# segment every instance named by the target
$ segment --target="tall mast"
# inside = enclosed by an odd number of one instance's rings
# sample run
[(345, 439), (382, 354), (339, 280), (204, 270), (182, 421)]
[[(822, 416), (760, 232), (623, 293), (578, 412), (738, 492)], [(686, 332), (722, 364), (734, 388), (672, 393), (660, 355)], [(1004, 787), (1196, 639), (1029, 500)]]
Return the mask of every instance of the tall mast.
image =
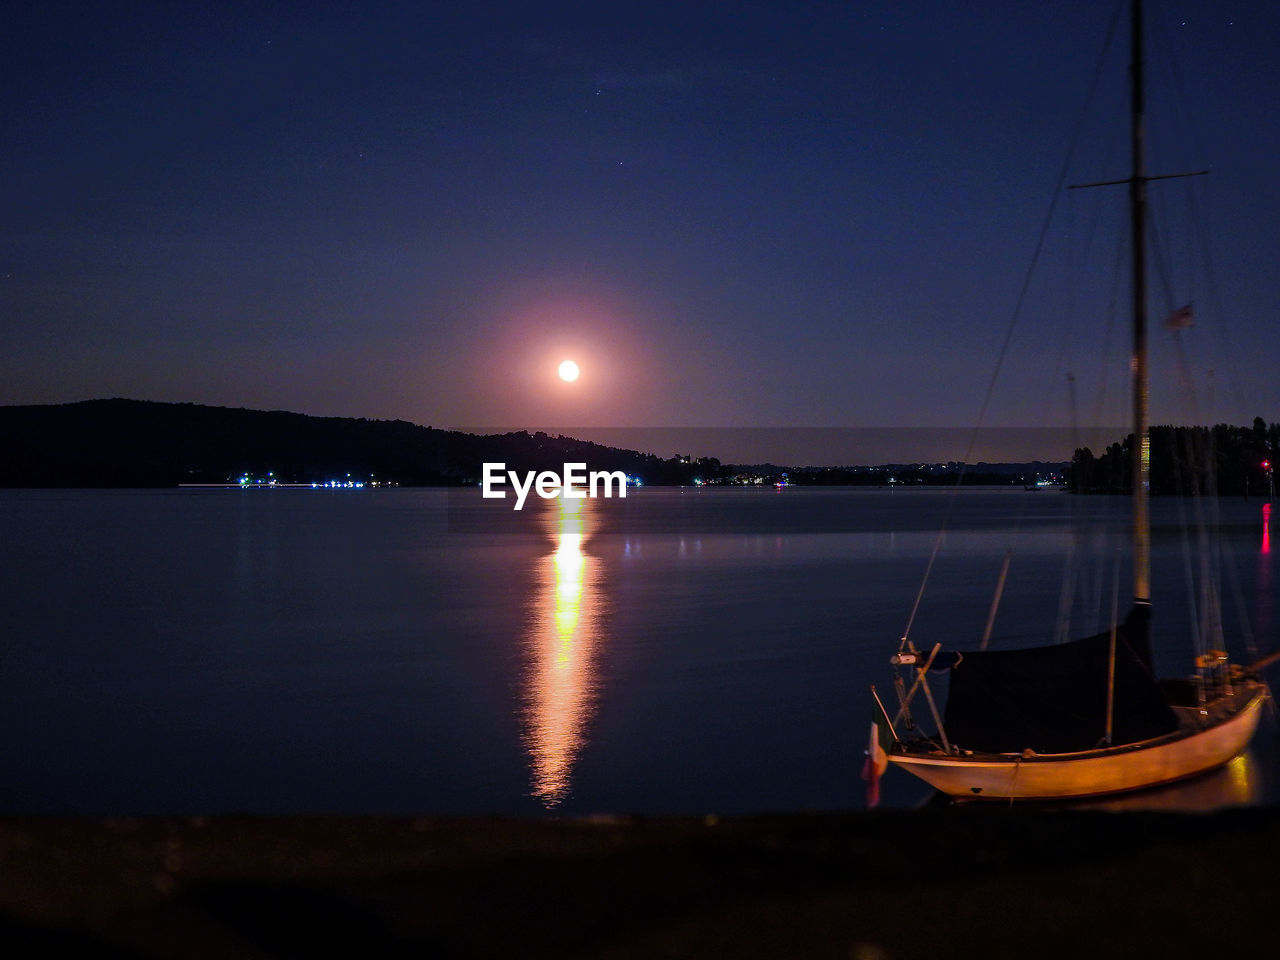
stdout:
[(1134, 598), (1137, 604), (1150, 604), (1150, 539), (1148, 497), (1149, 470), (1147, 341), (1145, 236), (1146, 196), (1142, 7), (1141, 0), (1133, 0), (1131, 15), (1131, 129), (1132, 166), (1129, 182), (1132, 243), (1133, 285), (1133, 345), (1132, 362), (1134, 437), (1132, 453)]

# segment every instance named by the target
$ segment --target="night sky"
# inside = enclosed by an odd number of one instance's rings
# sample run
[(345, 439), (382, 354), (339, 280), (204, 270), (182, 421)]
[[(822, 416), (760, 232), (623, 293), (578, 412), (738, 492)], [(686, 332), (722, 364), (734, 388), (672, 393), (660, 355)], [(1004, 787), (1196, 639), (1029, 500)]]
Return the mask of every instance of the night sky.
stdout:
[[(976, 421), (1078, 121), (1084, 125), (1067, 183), (1126, 177), (1124, 18), (1090, 109), (1085, 99), (1116, 6), (1111, 2), (875, 2), (835, 3), (25, 3), (8, 6), (0, 41), (3, 153), (0, 181), (0, 403), (52, 403), (113, 396), (380, 418), (465, 428), (564, 426), (962, 427)], [(1280, 3), (1152, 1), (1151, 173), (1213, 168), (1212, 176), (1151, 186), (1165, 252), (1153, 261), (1153, 315), (1193, 300), (1197, 326), (1178, 335), (1199, 383), (1193, 404), (1160, 385), (1154, 391), (1155, 422), (1280, 420), (1280, 269)], [(997, 426), (1122, 421), (1127, 301), (1113, 278), (1125, 188), (1063, 192), (986, 419)], [(1179, 244), (1197, 232), (1209, 237), (1211, 270)], [(582, 366), (578, 382), (561, 383), (555, 369), (567, 357)], [(1177, 359), (1173, 335), (1158, 331), (1156, 360)]]

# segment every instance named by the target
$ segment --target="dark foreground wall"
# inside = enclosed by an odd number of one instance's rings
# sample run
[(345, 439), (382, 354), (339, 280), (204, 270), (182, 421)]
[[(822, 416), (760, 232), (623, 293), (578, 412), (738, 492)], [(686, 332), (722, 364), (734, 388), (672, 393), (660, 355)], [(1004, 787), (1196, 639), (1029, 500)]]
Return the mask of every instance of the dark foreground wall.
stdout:
[(1197, 816), (986, 809), (735, 818), (559, 820), (326, 818), (137, 820), (0, 820), (0, 933), (8, 956), (48, 956), (57, 945), (82, 956), (213, 957), (408, 956), (419, 957), (820, 957), (873, 959), (922, 957), (1196, 957), (1274, 955), (1277, 934), (1268, 922), (1279, 889), (1280, 811), (1260, 809)]

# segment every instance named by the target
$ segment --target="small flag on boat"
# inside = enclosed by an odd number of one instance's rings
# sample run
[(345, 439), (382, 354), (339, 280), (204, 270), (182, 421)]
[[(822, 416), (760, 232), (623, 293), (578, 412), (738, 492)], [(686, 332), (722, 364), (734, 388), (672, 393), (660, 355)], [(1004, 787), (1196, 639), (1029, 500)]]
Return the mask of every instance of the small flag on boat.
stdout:
[(1187, 304), (1172, 312), (1164, 321), (1164, 326), (1170, 330), (1179, 330), (1191, 328), (1193, 325), (1193, 313), (1191, 304)]
[(870, 732), (865, 761), (861, 776), (867, 784), (866, 797), (868, 809), (877, 806), (880, 798), (879, 781), (888, 766), (886, 746), (890, 739), (889, 732), (885, 727), (878, 711), (873, 711), (870, 723)]

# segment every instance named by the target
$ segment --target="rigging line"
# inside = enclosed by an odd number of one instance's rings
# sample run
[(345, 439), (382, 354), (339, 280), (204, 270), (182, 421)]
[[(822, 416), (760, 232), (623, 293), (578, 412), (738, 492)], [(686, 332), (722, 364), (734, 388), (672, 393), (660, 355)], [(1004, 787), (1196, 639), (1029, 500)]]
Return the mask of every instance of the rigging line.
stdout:
[[(1074, 599), (1077, 569), (1075, 561), (1083, 534), (1079, 524), (1079, 512), (1076, 508), (1078, 503), (1073, 502), (1069, 509), (1072, 534), (1065, 562), (1059, 604), (1058, 618), (1055, 633), (1056, 642), (1065, 642), (1070, 618), (1070, 606)], [(1074, 461), (1079, 439), (1076, 403), (1075, 378), (1068, 372), (1067, 377), (1069, 410), (1073, 455)]]
[[(1077, 305), (1077, 298), (1076, 294), (1083, 272), (1082, 264), (1086, 247), (1078, 251), (1073, 246), (1068, 252), (1067, 282), (1063, 314), (1062, 331), (1057, 364), (1059, 369), (1073, 367), (1072, 348), (1074, 344), (1072, 336), (1073, 325), (1072, 320), (1076, 315)], [(1068, 191), (1067, 237), (1076, 237), (1077, 205), (1075, 198), (1076, 191)], [(1073, 432), (1073, 443), (1076, 438)]]
[[(1076, 417), (1075, 378), (1072, 369), (1074, 365), (1073, 360), (1072, 320), (1077, 314), (1076, 298), (1075, 293), (1078, 288), (1081, 271), (1074, 255), (1069, 251), (1067, 284), (1062, 323), (1062, 333), (1055, 365), (1055, 374), (1061, 370), (1067, 386), (1069, 423), (1072, 457), (1074, 461), (1076, 451), (1080, 448), (1078, 424)], [(1068, 207), (1068, 237), (1075, 235), (1076, 206), (1073, 192), (1069, 192)]]
[(1209, 602), (1209, 611), (1213, 618), (1213, 636), (1219, 649), (1225, 648), (1222, 618), (1222, 574), (1223, 556), (1222, 523), (1220, 498), (1215, 496), (1207, 505), (1208, 519), (1203, 531), (1203, 535), (1206, 545), (1205, 555), (1206, 583), (1205, 587)]
[[(1075, 587), (1075, 571), (1072, 565), (1084, 533), (1080, 526), (1080, 519), (1077, 499), (1074, 497), (1068, 511), (1071, 523), (1072, 535), (1071, 545), (1068, 551), (1067, 560), (1062, 587), (1063, 596), (1069, 591), (1074, 597)], [(1074, 375), (1069, 372), (1066, 376), (1068, 391), (1069, 414), (1074, 465), (1076, 451), (1081, 449), (1077, 416), (1076, 383)], [(1065, 621), (1070, 618), (1062, 615), (1062, 603), (1060, 599), (1058, 629), (1057, 636), (1065, 639)]]
[[(1180, 455), (1176, 445), (1177, 435), (1176, 431), (1171, 435), (1174, 487), (1177, 504), (1185, 586), (1184, 595), (1187, 599), (1190, 630), (1193, 652), (1198, 656), (1204, 653), (1206, 648), (1199, 629), (1199, 611), (1189, 531), (1190, 527), (1186, 513), (1187, 492), (1183, 482), (1183, 465), (1189, 462), (1193, 471), (1196, 462), (1192, 457), (1190, 449)], [(1189, 449), (1194, 443), (1194, 437), (1188, 433), (1183, 442)], [(1192, 473), (1188, 478), (1194, 488), (1197, 484)]]
[(1106, 706), (1106, 716), (1104, 740), (1107, 746), (1112, 745), (1114, 703), (1115, 695), (1115, 671), (1118, 624), (1119, 582), (1121, 559), (1118, 549), (1113, 567), (1111, 608), (1110, 613), (1108, 672), (1108, 680)]
[[(1068, 555), (1083, 555), (1086, 541), (1086, 530), (1084, 524), (1085, 511), (1083, 505), (1084, 497), (1072, 497), (1068, 510), (1073, 539)], [(1081, 441), (1079, 426), (1076, 381), (1074, 375), (1067, 374), (1068, 384), (1069, 404), (1074, 451), (1089, 450), (1088, 446)], [(1086, 617), (1097, 608), (1086, 599), (1083, 608)], [(1063, 636), (1061, 622), (1058, 627), (1058, 635)], [(1072, 575), (1073, 583), (1079, 579), (1073, 570)], [(1082, 492), (1077, 480), (1075, 492)], [(1064, 569), (1064, 590), (1068, 574)], [(1071, 591), (1074, 596), (1075, 588), (1073, 584)], [(1075, 457), (1073, 452), (1073, 468), (1075, 465)]]
[[(1167, 239), (1171, 234), (1166, 228), (1170, 220), (1168, 205), (1156, 200), (1148, 206), (1150, 211), (1149, 222), (1152, 251), (1164, 303), (1161, 312), (1167, 317), (1181, 305), (1194, 303), (1194, 283), (1191, 269), (1184, 270), (1186, 289), (1182, 294), (1175, 290), (1174, 273), (1170, 266), (1172, 258), (1172, 243)], [(1179, 367), (1184, 389), (1192, 407), (1192, 422), (1199, 422), (1192, 376), (1183, 351), (1180, 330), (1175, 328), (1171, 332), (1177, 344)], [(1184, 197), (1191, 197), (1193, 186), (1186, 184)], [(1192, 259), (1191, 244), (1185, 250), (1188, 259)]]
[(1105, 537), (1101, 537), (1095, 529), (1092, 539), (1093, 549), (1091, 567), (1093, 574), (1093, 583), (1085, 586), (1084, 609), (1086, 613), (1091, 612), (1091, 618), (1086, 621), (1086, 635), (1099, 633), (1103, 623), (1105, 575), (1105, 555), (1108, 544)]
[[(1104, 205), (1098, 191), (1093, 191), (1094, 199), (1087, 207), (1084, 200), (1080, 201), (1082, 208), (1080, 212), (1081, 229), (1077, 231), (1077, 197), (1082, 191), (1070, 190), (1068, 194), (1068, 238), (1079, 238), (1078, 249), (1074, 243), (1068, 259), (1068, 275), (1064, 313), (1062, 342), (1059, 349), (1059, 367), (1064, 366), (1063, 358), (1067, 355), (1072, 344), (1075, 322), (1079, 320), (1077, 291), (1084, 286), (1084, 279), (1090, 260), (1090, 252), (1094, 249), (1103, 215)], [(1114, 144), (1109, 144), (1100, 164), (1100, 169), (1110, 169), (1114, 154)]]
[(1250, 662), (1256, 662), (1259, 656), (1256, 640), (1251, 625), (1250, 617), (1245, 603), (1240, 581), (1234, 558), (1228, 551), (1224, 551), (1224, 566), (1230, 586), (1238, 624)]
[(1161, 17), (1150, 17), (1154, 28), (1151, 32), (1157, 52), (1161, 54), (1157, 59), (1167, 72), (1173, 92), (1173, 101), (1181, 115), (1179, 122), (1185, 125), (1189, 132), (1189, 138), (1196, 155), (1203, 157), (1209, 157), (1195, 121), (1195, 114), (1190, 108), (1190, 99), (1187, 95), (1179, 61), (1172, 53), (1174, 48)]
[[(1080, 233), (1076, 231), (1076, 195), (1081, 191), (1071, 190), (1069, 194), (1071, 216), (1068, 237), (1079, 238), (1078, 252), (1073, 244), (1073, 251), (1077, 254), (1069, 261), (1070, 271), (1066, 296), (1067, 302), (1066, 319), (1064, 325), (1064, 343), (1072, 333), (1072, 319), (1076, 317), (1077, 290), (1082, 287), (1086, 269), (1090, 262), (1090, 252), (1094, 249), (1105, 211), (1110, 209), (1098, 191), (1083, 194), (1091, 197), (1093, 201), (1081, 208)], [(1098, 162), (1098, 170), (1110, 170), (1119, 145), (1117, 141), (1108, 137), (1100, 141), (1105, 148)], [(1103, 58), (1107, 55), (1104, 49)]]
[(1112, 376), (1110, 360), (1113, 348), (1112, 344), (1116, 326), (1116, 318), (1119, 311), (1118, 302), (1122, 292), (1122, 264), (1125, 258), (1126, 249), (1124, 240), (1119, 240), (1115, 248), (1115, 261), (1111, 272), (1112, 280), (1110, 296), (1108, 301), (1101, 355), (1103, 359), (1103, 378), (1102, 385), (1096, 396), (1091, 419), (1093, 424), (1104, 427), (1102, 416), (1110, 402), (1109, 397)]
[(1201, 421), (1201, 408), (1192, 372), (1186, 354), (1180, 329), (1171, 331), (1175, 349), (1176, 363), (1181, 390), (1187, 398), (1190, 409), (1190, 423), (1198, 425)]
[(1159, 278), (1161, 290), (1167, 307), (1165, 309), (1166, 314), (1177, 307), (1172, 280), (1172, 273), (1169, 267), (1169, 247), (1164, 240), (1165, 234), (1162, 228), (1165, 219), (1163, 205), (1157, 201), (1148, 205), (1149, 245)]
[[(1203, 216), (1198, 206), (1196, 189), (1189, 189), (1186, 195), (1190, 213), (1189, 218), (1197, 236), (1207, 290), (1206, 294), (1213, 312), (1213, 319), (1220, 332), (1223, 357), (1228, 369), (1233, 400), (1239, 409), (1247, 409), (1248, 404), (1241, 393), (1241, 380), (1236, 363), (1236, 351), (1230, 337), (1230, 327), (1226, 322), (1213, 268), (1207, 217)], [(1174, 102), (1181, 110), (1180, 122), (1189, 132), (1189, 139), (1197, 156), (1208, 159), (1211, 155), (1206, 149), (1194, 114), (1189, 107), (1190, 102), (1178, 58), (1167, 54), (1160, 59), (1168, 71), (1174, 93)], [(1155, 23), (1154, 40), (1162, 51), (1172, 51), (1173, 45), (1162, 21), (1154, 17)]]
[(1074, 602), (1076, 583), (1076, 575), (1079, 568), (1079, 543), (1081, 532), (1077, 529), (1073, 534), (1067, 550), (1064, 564), (1055, 629), (1054, 643), (1064, 643), (1069, 639), (1071, 612)]
[[(1073, 374), (1067, 374), (1069, 409), (1072, 433), (1073, 467), (1075, 462), (1075, 452), (1088, 448), (1081, 441), (1079, 425), (1076, 380)], [(1083, 526), (1083, 510), (1079, 504), (1083, 497), (1072, 497), (1068, 510), (1073, 537), (1070, 554), (1083, 553), (1082, 545), (1085, 540), (1086, 532)], [(1076, 593), (1074, 583), (1077, 578), (1073, 576), (1072, 594)], [(1086, 604), (1085, 609), (1086, 615), (1091, 608)]]
[[(1183, 266), (1186, 288), (1186, 302), (1194, 303), (1197, 298), (1199, 283), (1196, 275), (1194, 226), (1196, 209), (1194, 203), (1194, 195), (1197, 189), (1194, 184), (1187, 183), (1181, 194), (1183, 201), (1183, 222), (1192, 226), (1186, 232), (1194, 234), (1185, 241), (1183, 253), (1184, 257)], [(1171, 308), (1176, 309), (1177, 304), (1170, 304)]]
[(1098, 89), (1104, 66), (1119, 21), (1122, 4), (1117, 3), (1090, 84), (1083, 108), (1074, 128), (1050, 203), (1000, 347), (995, 367), (984, 394), (977, 421), (970, 433), (964, 459), (959, 469), (953, 494), (949, 498), (942, 524), (935, 539), (924, 573), (899, 644), (907, 643), (946, 531), (948, 527), (956, 495), (962, 483), (986, 415), (1034, 274), (1049, 233), (1050, 227), (1084, 128), (1084, 119)]
[(1217, 578), (1214, 572), (1214, 559), (1210, 550), (1217, 547), (1209, 537), (1210, 526), (1205, 515), (1205, 504), (1212, 511), (1214, 528), (1220, 527), (1216, 509), (1218, 499), (1216, 438), (1213, 429), (1206, 429), (1205, 434), (1207, 441), (1200, 463), (1205, 467), (1203, 494), (1192, 499), (1200, 564), (1200, 634), (1203, 643), (1208, 646), (1221, 636), (1221, 630), (1215, 627), (1216, 620), (1213, 599)]
[(1210, 315), (1222, 343), (1222, 359), (1227, 367), (1233, 400), (1240, 410), (1248, 410), (1248, 404), (1241, 392), (1241, 379), (1236, 361), (1236, 350), (1232, 341), (1230, 324), (1226, 323), (1209, 242), (1207, 221), (1195, 201), (1195, 193), (1190, 193), (1193, 210), (1193, 223), (1198, 235), (1198, 245), (1205, 275), (1206, 297), (1210, 305)]
[(997, 585), (990, 609), (979, 650), (986, 650), (995, 621), (1006, 580), (1012, 556), (1012, 548), (1010, 548), (1005, 555)]
[(1068, 372), (1066, 376), (1071, 434), (1073, 451), (1081, 447), (1078, 414), (1076, 383), (1076, 379), (1073, 373)]
[[(1211, 154), (1207, 149), (1188, 96), (1180, 59), (1174, 55), (1175, 48), (1162, 17), (1150, 17), (1154, 56), (1152, 58), (1158, 68), (1165, 88), (1170, 94), (1161, 101), (1171, 107), (1169, 121), (1171, 130), (1175, 133), (1169, 153), (1182, 158), (1182, 168), (1187, 169), (1197, 166), (1208, 167)], [(1181, 252), (1186, 258), (1186, 268), (1181, 282), (1188, 286), (1184, 294), (1169, 294), (1169, 310), (1174, 309), (1183, 303), (1194, 302), (1197, 298), (1194, 243), (1188, 243)], [(1195, 205), (1196, 185), (1189, 181), (1182, 196), (1186, 205), (1186, 222), (1195, 226), (1199, 220)], [(1170, 246), (1157, 251), (1169, 254), (1174, 250)], [(1165, 209), (1166, 214), (1172, 216), (1171, 203)], [(1172, 286), (1166, 278), (1165, 287), (1170, 290)], [(1164, 261), (1160, 262), (1161, 269), (1166, 269)]]

